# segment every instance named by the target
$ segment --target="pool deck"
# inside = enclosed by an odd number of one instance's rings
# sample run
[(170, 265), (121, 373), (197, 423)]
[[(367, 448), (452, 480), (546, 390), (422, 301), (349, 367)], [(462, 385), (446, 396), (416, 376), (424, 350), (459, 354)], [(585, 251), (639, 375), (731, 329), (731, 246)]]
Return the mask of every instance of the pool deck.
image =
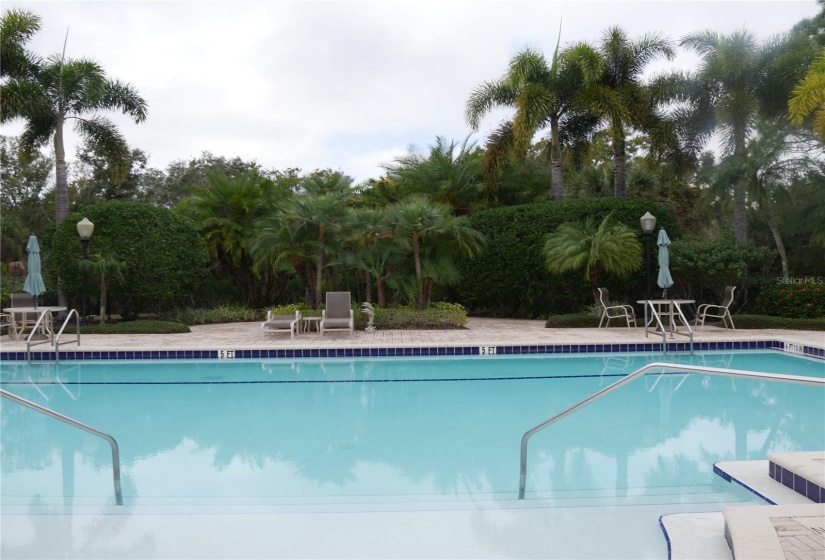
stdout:
[[(115, 558), (139, 557), (152, 558), (332, 558), (487, 558), (544, 556), (554, 550), (578, 550), (574, 536), (590, 523), (587, 508), (557, 510), (525, 509), (515, 502), (490, 507), (448, 511), (322, 512), (296, 514), (272, 511), (249, 512), (221, 515), (206, 510), (185, 515), (134, 508), (122, 515), (116, 507), (100, 509), (77, 506), (57, 507), (36, 516), (24, 506), (7, 508), (2, 512), (3, 556), (10, 558), (86, 558), (91, 556)], [(471, 346), (656, 343), (662, 338), (652, 333), (646, 340), (643, 328), (547, 329), (541, 320), (470, 318), (465, 329), (445, 330), (381, 330), (370, 333), (304, 333), (291, 340), (288, 333), (261, 334), (259, 322), (193, 326), (190, 333), (162, 335), (83, 335), (80, 348), (75, 344), (61, 345), (61, 350), (99, 351), (314, 348)], [(708, 325), (694, 334), (694, 342), (776, 341), (820, 348), (825, 347), (825, 332), (768, 329), (735, 331)], [(673, 558), (731, 558), (722, 538), (700, 534), (709, 528), (718, 534), (720, 513), (700, 514), (687, 520), (682, 534), (692, 547), (673, 552)], [(599, 527), (600, 538), (618, 545), (626, 539), (611, 526)], [(25, 351), (27, 343), (1, 336), (0, 351)], [(676, 336), (675, 342), (687, 342), (687, 337)], [(652, 551), (637, 551), (643, 557)], [(51, 348), (42, 344), (36, 351)]]
[[(643, 328), (616, 327), (597, 329), (547, 329), (542, 320), (499, 319), (470, 317), (466, 328), (449, 330), (380, 330), (370, 333), (358, 331), (352, 336), (345, 332), (335, 331), (322, 336), (316, 332), (302, 333), (291, 340), (288, 333), (280, 332), (262, 334), (259, 322), (236, 323), (192, 326), (191, 333), (156, 335), (82, 335), (80, 350), (88, 351), (137, 350), (270, 349), (291, 348), (402, 347), (514, 345), (660, 343), (662, 337), (653, 333), (646, 339)], [(823, 348), (825, 344), (825, 333), (814, 331), (797, 331), (777, 329), (733, 330), (711, 326), (694, 333), (694, 342), (774, 340)], [(4, 335), (0, 340), (0, 348), (4, 351), (26, 351), (26, 340), (16, 341)], [(79, 348), (75, 343), (61, 343), (61, 350), (71, 351)], [(673, 342), (688, 342), (686, 336), (675, 336)], [(48, 350), (49, 344), (34, 347), (35, 351)], [(72, 338), (66, 333), (65, 340)]]

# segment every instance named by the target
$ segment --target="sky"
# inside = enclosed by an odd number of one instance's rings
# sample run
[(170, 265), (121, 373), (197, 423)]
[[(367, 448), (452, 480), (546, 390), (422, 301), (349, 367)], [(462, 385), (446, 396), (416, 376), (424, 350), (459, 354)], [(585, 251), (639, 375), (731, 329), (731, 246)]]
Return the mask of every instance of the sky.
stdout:
[[(382, 175), (384, 166), (411, 149), (427, 150), (439, 136), (460, 142), (467, 138), (479, 146), (509, 113), (505, 110), (492, 111), (473, 132), (463, 116), (467, 99), (477, 85), (503, 76), (511, 57), (528, 46), (551, 56), (561, 31), (561, 43), (596, 42), (607, 27), (619, 26), (634, 38), (657, 31), (677, 41), (687, 33), (708, 29), (726, 34), (744, 27), (763, 39), (789, 30), (796, 22), (820, 12), (816, 0), (732, 1), (614, 1), (408, 0), (358, 1), (273, 0), (269, 1), (131, 1), (81, 2), (65, 1), (3, 2), (3, 10), (16, 6), (41, 14), (44, 25), (28, 47), (42, 57), (61, 52), (67, 34), (66, 57), (94, 59), (111, 77), (133, 84), (148, 103), (148, 119), (140, 125), (117, 113), (106, 113), (117, 123), (130, 146), (148, 153), (150, 167), (164, 169), (172, 161), (197, 157), (203, 152), (255, 161), (267, 169), (301, 168), (304, 172), (328, 168), (346, 173), (359, 182)], [(694, 69), (699, 58), (682, 50), (675, 60), (653, 63), (650, 74), (674, 68)], [(0, 127), (0, 134), (20, 134), (20, 123)], [(71, 160), (78, 138), (67, 135), (67, 155)]]

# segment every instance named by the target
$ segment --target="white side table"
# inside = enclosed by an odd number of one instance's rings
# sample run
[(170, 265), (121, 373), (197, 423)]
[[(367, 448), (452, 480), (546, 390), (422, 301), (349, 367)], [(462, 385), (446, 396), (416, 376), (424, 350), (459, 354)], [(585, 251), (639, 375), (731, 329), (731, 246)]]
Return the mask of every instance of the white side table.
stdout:
[(305, 333), (310, 331), (313, 324), (315, 332), (320, 332), (320, 322), (322, 318), (321, 316), (312, 316), (306, 317), (305, 315), (302, 319), (301, 331)]

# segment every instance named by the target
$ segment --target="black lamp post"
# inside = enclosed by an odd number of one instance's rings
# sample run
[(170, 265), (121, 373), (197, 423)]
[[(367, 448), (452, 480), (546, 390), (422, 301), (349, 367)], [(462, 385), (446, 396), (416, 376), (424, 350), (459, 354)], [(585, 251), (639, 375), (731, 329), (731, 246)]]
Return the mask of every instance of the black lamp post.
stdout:
[(652, 273), (651, 250), (651, 239), (656, 223), (656, 217), (646, 211), (646, 214), (640, 218), (640, 222), (644, 237), (645, 237), (646, 253), (647, 277), (647, 299), (652, 300)]
[[(77, 224), (77, 230), (81, 239), (83, 260), (87, 259), (89, 241), (94, 231), (94, 224), (85, 217)], [(81, 324), (85, 326), (87, 323), (87, 273), (85, 267), (83, 267), (82, 292), (82, 313)]]

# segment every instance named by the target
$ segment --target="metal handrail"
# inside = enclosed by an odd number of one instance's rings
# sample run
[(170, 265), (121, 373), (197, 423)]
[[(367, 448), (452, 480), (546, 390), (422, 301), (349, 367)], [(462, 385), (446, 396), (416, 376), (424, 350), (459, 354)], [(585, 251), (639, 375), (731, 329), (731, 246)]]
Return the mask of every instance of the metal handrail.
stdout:
[[(679, 303), (675, 301), (670, 301), (669, 310), (670, 308), (670, 320), (671, 334), (677, 334), (690, 337), (690, 352), (693, 353), (693, 348), (694, 342), (693, 335), (693, 331), (682, 310)], [(655, 304), (650, 301), (646, 301), (645, 306), (645, 337), (648, 338), (648, 328), (647, 313), (649, 308), (659, 327), (662, 333), (662, 345), (663, 353), (667, 354), (667, 331), (664, 326), (660, 316), (656, 309)], [(675, 306), (678, 317), (687, 328), (688, 334), (676, 331), (673, 322), (674, 322), (673, 311), (674, 306)]]
[(79, 315), (76, 309), (71, 309), (64, 321), (59, 331), (54, 337), (55, 357), (58, 364), (59, 362), (59, 349), (60, 339), (73, 314), (76, 321), (76, 339), (66, 341), (69, 343), (76, 342), (79, 347), (80, 345), (80, 324)]
[(51, 310), (44, 309), (40, 314), (34, 326), (26, 339), (26, 349), (27, 361), (31, 363), (31, 347), (52, 342), (49, 338), (45, 340), (34, 342), (32, 340), (45, 317), (51, 314)]
[(530, 429), (524, 434), (521, 441), (520, 466), (519, 499), (524, 499), (526, 481), (527, 459), (527, 447), (529, 439), (532, 435), (602, 397), (607, 394), (632, 381), (639, 376), (658, 368), (705, 374), (768, 380), (769, 381), (779, 381), (825, 387), (825, 379), (781, 374), (776, 374), (719, 368), (663, 363), (654, 363), (644, 366), (565, 410)]
[(662, 349), (664, 354), (668, 353), (667, 352), (667, 335), (666, 330), (660, 317), (654, 306), (649, 302), (645, 304), (645, 337), (648, 338), (648, 329), (647, 312), (648, 306), (657, 322), (662, 333)]
[(119, 447), (114, 437), (109, 434), (92, 427), (28, 400), (0, 388), (0, 396), (41, 413), (45, 414), (65, 423), (102, 438), (106, 440), (110, 445), (112, 453), (114, 490), (115, 490), (116, 504), (123, 505), (121, 486), (121, 482), (119, 452)]
[(674, 305), (678, 313), (679, 317), (688, 331), (688, 334), (680, 333), (674, 329), (674, 334), (678, 334), (690, 337), (690, 352), (693, 353), (693, 330), (690, 324), (687, 320), (686, 317), (682, 311), (679, 303), (673, 300), (671, 303), (671, 314)]

